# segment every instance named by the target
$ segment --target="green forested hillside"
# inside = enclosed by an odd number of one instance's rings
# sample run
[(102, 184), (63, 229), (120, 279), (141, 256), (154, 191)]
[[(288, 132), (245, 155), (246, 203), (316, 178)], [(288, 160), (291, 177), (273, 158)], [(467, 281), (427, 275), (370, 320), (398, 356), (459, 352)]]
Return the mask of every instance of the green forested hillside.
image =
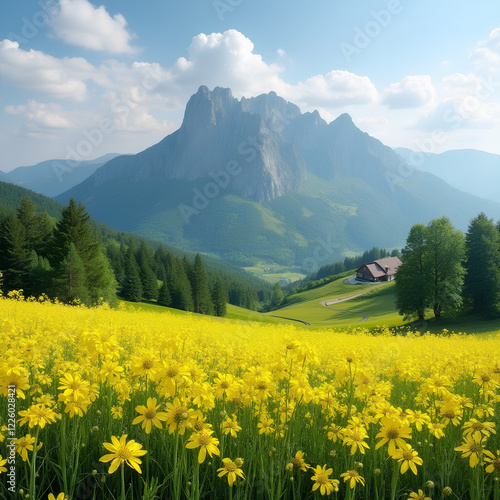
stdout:
[[(173, 266), (177, 269), (176, 275), (182, 268), (190, 288), (196, 282), (190, 274), (192, 267), (195, 263), (195, 256), (169, 246), (110, 228), (102, 223), (89, 220), (90, 225), (109, 259), (118, 283), (118, 293), (132, 293), (126, 285), (128, 274), (133, 273), (132, 268), (136, 267), (141, 280), (141, 293), (135, 290), (135, 300), (145, 299), (160, 300), (155, 289), (165, 281), (165, 276), (171, 276)], [(217, 293), (233, 304), (254, 309), (260, 307), (260, 304), (269, 300), (271, 293), (270, 285), (239, 269), (231, 266), (215, 258), (203, 257), (203, 265), (210, 290), (203, 293)], [(9, 215), (15, 214), (22, 200), (27, 197), (34, 202), (38, 213), (43, 213), (50, 233), (60, 218), (64, 206), (46, 197), (12, 184), (0, 182), (0, 222), (4, 228), (2, 235), (6, 238), (5, 224)], [(176, 297), (169, 298), (164, 286), (164, 300), (166, 305)], [(186, 306), (187, 309), (196, 308), (196, 299), (194, 304)], [(47, 291), (38, 286), (32, 291)], [(126, 253), (133, 249), (133, 258)], [(127, 258), (129, 258), (130, 264), (127, 271)], [(145, 282), (149, 283), (144, 291)], [(29, 253), (34, 248), (27, 248)], [(3, 268), (8, 265), (4, 261)], [(172, 287), (178, 285), (171, 282)]]

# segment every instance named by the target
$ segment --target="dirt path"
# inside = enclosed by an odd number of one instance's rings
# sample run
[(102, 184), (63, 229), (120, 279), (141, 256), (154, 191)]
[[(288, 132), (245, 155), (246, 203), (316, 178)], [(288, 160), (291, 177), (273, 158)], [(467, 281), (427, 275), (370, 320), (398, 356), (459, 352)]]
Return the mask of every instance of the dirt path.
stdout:
[(279, 316), (273, 315), (268, 315), (270, 316), (283, 319), (299, 322), (303, 323), (305, 325), (310, 326), (310, 323), (304, 320), (292, 318)]
[(372, 290), (369, 290), (349, 297), (337, 299), (331, 299), (320, 302), (322, 306), (335, 310), (351, 314), (359, 315), (363, 318), (357, 322), (362, 322), (368, 320), (369, 318), (368, 314), (359, 313), (347, 310), (334, 307), (331, 307), (332, 304), (336, 304), (344, 302), (366, 294)]
[[(358, 315), (363, 318), (357, 322), (362, 322), (368, 320), (369, 318), (368, 314), (359, 313), (347, 310), (334, 307), (330, 307), (334, 304), (342, 303), (369, 293), (372, 290), (369, 290), (358, 294), (343, 298), (335, 299), (330, 299), (320, 302), (320, 304), (331, 309), (339, 311), (346, 313)], [(280, 316), (272, 315), (268, 315), (270, 316), (289, 320), (303, 323), (305, 325), (310, 326), (310, 323), (307, 321), (299, 319)]]

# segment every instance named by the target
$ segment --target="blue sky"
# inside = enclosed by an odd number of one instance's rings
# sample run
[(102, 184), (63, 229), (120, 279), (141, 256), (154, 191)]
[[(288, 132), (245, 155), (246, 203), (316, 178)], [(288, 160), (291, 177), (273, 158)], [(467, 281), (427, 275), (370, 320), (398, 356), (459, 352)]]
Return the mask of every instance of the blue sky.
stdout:
[(317, 109), (328, 122), (347, 111), (360, 128), (391, 146), (439, 152), (451, 149), (474, 148), (500, 154), (500, 3), (496, 0), (465, 1), (461, 0), (358, 0), (352, 3), (333, 0), (298, 1), (226, 0), (133, 0), (24, 0), (20, 2), (4, 2), (0, 24), (0, 167), (3, 171), (53, 158), (91, 159), (110, 152), (135, 153), (155, 143), (180, 126), (186, 102), (200, 85), (230, 87), (237, 98), (273, 91), (308, 111)]

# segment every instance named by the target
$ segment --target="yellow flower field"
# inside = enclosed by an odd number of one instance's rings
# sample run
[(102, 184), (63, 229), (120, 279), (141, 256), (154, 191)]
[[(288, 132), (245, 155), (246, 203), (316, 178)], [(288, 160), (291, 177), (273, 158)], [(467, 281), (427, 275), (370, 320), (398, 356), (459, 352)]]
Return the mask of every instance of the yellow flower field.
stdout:
[(462, 335), (397, 335), (389, 330), (377, 335), (359, 329), (348, 333), (312, 330), (285, 325), (226, 323), (208, 317), (79, 307), (4, 298), (0, 300), (0, 426), (0, 494), (1, 498), (66, 499), (287, 499), (337, 498), (342, 499), (500, 499), (500, 443), (498, 434), (500, 407), (500, 346), (498, 340)]

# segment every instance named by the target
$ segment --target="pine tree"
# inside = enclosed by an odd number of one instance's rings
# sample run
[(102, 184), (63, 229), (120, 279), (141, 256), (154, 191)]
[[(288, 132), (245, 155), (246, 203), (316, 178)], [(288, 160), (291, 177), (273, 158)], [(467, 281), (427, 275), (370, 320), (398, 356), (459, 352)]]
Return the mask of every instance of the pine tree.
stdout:
[(172, 300), (168, 285), (166, 281), (164, 281), (159, 290), (158, 298), (157, 303), (162, 306), (169, 307), (172, 305)]
[(471, 303), (474, 312), (491, 315), (498, 314), (500, 303), (500, 235), (493, 221), (487, 218), (485, 214), (481, 213), (470, 223), (466, 237), (466, 251), (467, 257), (465, 262), (466, 274), (464, 282), (464, 295)]
[(192, 278), (191, 280), (194, 312), (205, 314), (212, 314), (213, 310), (211, 296), (207, 277), (200, 254), (198, 253), (195, 258), (191, 271)]
[(24, 227), (15, 214), (11, 213), (6, 219), (4, 223), (2, 242), (1, 246), (2, 250), (2, 260), (4, 268), (4, 290), (25, 290), (27, 284), (31, 262), (30, 252), (27, 246), (26, 233)]
[(135, 256), (134, 246), (132, 244), (127, 251), (125, 267), (125, 279), (121, 293), (122, 297), (126, 300), (134, 302), (140, 302), (143, 296), (143, 292), (141, 280), (139, 275), (139, 271)]
[(212, 293), (212, 303), (213, 301), (214, 314), (221, 317), (225, 316), (227, 311), (227, 294), (222, 280), (218, 277), (215, 282), (214, 287)]
[(55, 280), (55, 289), (57, 297), (62, 301), (68, 303), (77, 302), (88, 303), (90, 298), (86, 286), (86, 278), (85, 269), (82, 261), (74, 244), (71, 243), (66, 257), (57, 269), (57, 277)]
[(191, 285), (183, 265), (182, 261), (178, 260), (176, 263), (174, 268), (171, 273), (169, 286), (171, 291), (172, 303), (172, 307), (178, 309), (189, 311), (194, 311)]
[(54, 231), (51, 248), (51, 263), (53, 267), (57, 267), (64, 259), (69, 251), (69, 247), (73, 244), (84, 265), (86, 277), (86, 286), (90, 299), (94, 303), (102, 299), (109, 302), (116, 300), (116, 283), (110, 265), (93, 233), (90, 223), (90, 217), (81, 203), (77, 204), (72, 198), (68, 206), (63, 209), (59, 220)]

